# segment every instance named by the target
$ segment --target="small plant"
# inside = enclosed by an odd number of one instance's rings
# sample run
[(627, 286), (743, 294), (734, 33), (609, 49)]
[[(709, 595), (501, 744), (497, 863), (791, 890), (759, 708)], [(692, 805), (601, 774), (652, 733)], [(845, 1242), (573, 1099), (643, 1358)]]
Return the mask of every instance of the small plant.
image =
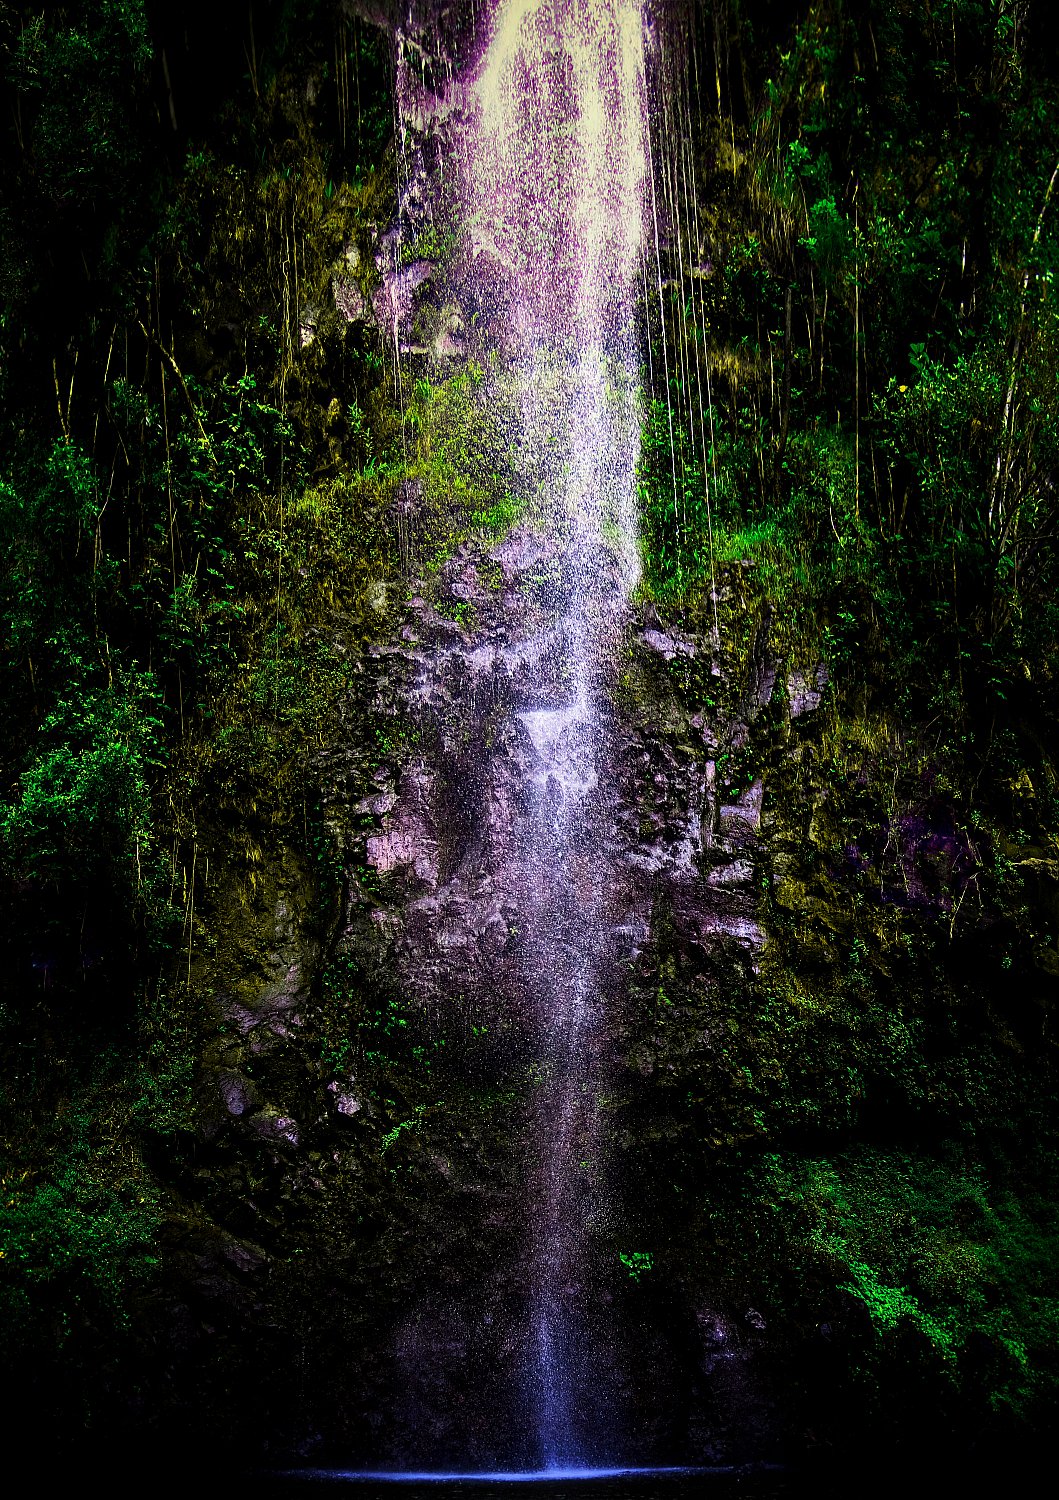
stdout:
[(619, 1260), (626, 1270), (631, 1280), (638, 1284), (642, 1277), (654, 1268), (654, 1262), (653, 1253), (649, 1251), (619, 1251)]

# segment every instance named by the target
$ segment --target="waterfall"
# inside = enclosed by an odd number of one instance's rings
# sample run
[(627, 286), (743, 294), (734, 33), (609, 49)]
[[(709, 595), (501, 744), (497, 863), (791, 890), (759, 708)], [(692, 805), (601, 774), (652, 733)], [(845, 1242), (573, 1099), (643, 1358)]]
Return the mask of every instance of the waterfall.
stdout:
[(640, 444), (639, 351), (635, 314), (644, 230), (647, 138), (644, 17), (639, 0), (499, 0), (473, 84), (462, 151), (467, 275), (477, 294), (482, 343), (508, 396), (515, 470), (531, 479), (530, 514), (549, 547), (536, 668), (519, 681), (513, 710), (526, 745), (525, 817), (514, 842), (522, 937), (522, 981), (535, 1028), (541, 1078), (533, 1121), (529, 1197), (529, 1298), (525, 1379), (540, 1461), (547, 1469), (589, 1462), (601, 1438), (589, 1412), (597, 1351), (585, 1314), (582, 1258), (590, 1222), (606, 1209), (600, 1185), (598, 1107), (602, 982), (610, 946), (606, 844), (606, 680), (611, 672), (638, 574), (635, 476)]

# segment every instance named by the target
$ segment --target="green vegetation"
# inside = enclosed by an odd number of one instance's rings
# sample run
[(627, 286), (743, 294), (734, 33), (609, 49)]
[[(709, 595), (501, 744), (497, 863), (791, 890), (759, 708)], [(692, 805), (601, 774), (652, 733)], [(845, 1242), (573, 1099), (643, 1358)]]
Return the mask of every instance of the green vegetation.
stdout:
[[(10, 1418), (52, 1387), (59, 1360), (72, 1372), (56, 1391), (60, 1444), (75, 1440), (89, 1396), (76, 1375), (149, 1341), (142, 1315), (167, 1267), (165, 1245), (185, 1216), (146, 1155), (182, 1150), (201, 1108), (202, 982), (227, 948), (216, 871), (234, 867), (251, 893), (260, 885), (265, 845), (287, 837), (319, 870), (322, 902), (335, 890), (333, 851), (308, 809), (320, 803), (308, 766), (353, 671), (349, 645), (377, 628), (394, 546), (379, 520), (399, 481), (379, 459), (399, 437), (399, 419), (389, 411), (377, 334), (332, 316), (302, 353), (304, 306), (321, 302), (343, 244), (366, 244), (368, 218), (387, 211), (388, 57), (384, 39), (358, 22), (340, 24), (344, 53), (336, 75), (335, 20), (328, 7), (252, 6), (231, 33), (228, 17), (203, 7), (164, 17), (135, 0), (74, 0), (43, 15), (16, 3), (1, 10), (5, 131), (0, 174), (0, 753), (0, 950), (5, 974), (0, 1019), (5, 1074), (0, 1149), (5, 1185), (0, 1273), (7, 1369), (26, 1369), (23, 1387), (6, 1394)], [(305, 97), (303, 68), (320, 80), (324, 95), (315, 116)]]
[[(910, 1454), (945, 1430), (984, 1451), (1038, 1431), (1055, 1400), (1055, 1067), (1059, 786), (1054, 688), (1059, 660), (1055, 275), (1059, 266), (1055, 40), (1045, 8), (956, 0), (940, 21), (928, 5), (862, 6), (815, 0), (793, 11), (735, 0), (702, 9), (696, 43), (699, 128), (662, 192), (661, 217), (677, 227), (649, 296), (650, 384), (640, 469), (644, 594), (663, 619), (717, 645), (720, 680), (703, 660), (674, 659), (660, 684), (629, 680), (630, 701), (664, 719), (742, 712), (768, 653), (780, 676), (742, 746), (718, 745), (715, 775), (728, 799), (762, 776), (768, 829), (753, 872), (769, 918), (759, 980), (737, 962), (687, 954), (663, 914), (624, 1048), (632, 1073), (625, 1109), (628, 1236), (673, 1223), (655, 1281), (754, 1306), (789, 1323), (783, 1373), (803, 1422), (831, 1447), (863, 1453), (857, 1430)], [(820, 707), (803, 722), (787, 723), (783, 673), (811, 676), (824, 664)]]
[(861, 662), (884, 662), (887, 682), (910, 715), (943, 715), (951, 732), (969, 732), (977, 754), (989, 754), (990, 727), (1018, 678), (1036, 685), (1037, 714), (1045, 713), (1056, 637), (1056, 519), (1051, 484), (1059, 432), (1052, 374), (1059, 326), (1052, 287), (1059, 261), (1053, 80), (1038, 41), (1049, 35), (1043, 16), (971, 0), (952, 5), (943, 38), (922, 6), (860, 9), (819, 0), (779, 31), (760, 6), (728, 4), (729, 42), (716, 56), (711, 21), (704, 21), (703, 60), (732, 114), (730, 127), (720, 110), (696, 143), (697, 219), (681, 201), (671, 205), (682, 231), (663, 302), (650, 301), (655, 396), (645, 426), (642, 491), (648, 586), (657, 597), (691, 605), (727, 559), (745, 556), (801, 634), (826, 628), (844, 608), (856, 618)]
[(619, 1255), (619, 1260), (626, 1270), (631, 1280), (635, 1283), (653, 1268), (653, 1254), (648, 1251), (621, 1251)]

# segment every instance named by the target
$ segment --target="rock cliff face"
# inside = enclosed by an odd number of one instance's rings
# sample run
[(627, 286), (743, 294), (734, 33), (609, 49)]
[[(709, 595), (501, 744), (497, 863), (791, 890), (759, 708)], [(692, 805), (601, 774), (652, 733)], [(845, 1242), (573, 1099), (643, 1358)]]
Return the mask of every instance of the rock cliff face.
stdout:
[[(417, 725), (415, 748), (377, 773), (372, 794), (353, 801), (336, 780), (327, 799), (328, 816), (346, 833), (350, 902), (338, 950), (355, 954), (361, 967), (396, 976), (420, 1043), (458, 1048), (446, 1061), (514, 1086), (508, 1145), (515, 1167), (498, 1210), (505, 1235), (496, 1260), (462, 1268), (467, 1294), (480, 1310), (486, 1288), (504, 1288), (506, 1315), (491, 1307), (475, 1342), (495, 1349), (489, 1363), (510, 1382), (517, 1367), (533, 1235), (533, 1116), (537, 1069), (545, 1056), (533, 977), (538, 934), (526, 928), (524, 849), (534, 801), (563, 795), (541, 775), (534, 726), (511, 709), (523, 697), (520, 676), (541, 683), (547, 607), (541, 607), (559, 558), (549, 539), (517, 525), (499, 544), (465, 543), (409, 605), (400, 641), (375, 648), (376, 712)], [(598, 1014), (580, 1062), (588, 1085), (621, 1090), (626, 1072), (649, 1080), (653, 1063), (624, 1053), (636, 1004), (628, 980), (649, 972), (660, 944), (682, 953), (698, 977), (754, 970), (762, 941), (754, 863), (760, 847), (762, 782), (727, 788), (716, 774), (717, 759), (744, 743), (771, 694), (772, 681), (723, 686), (721, 661), (710, 645), (639, 620), (624, 653), (620, 701), (609, 711), (603, 762), (614, 774), (591, 792), (583, 809), (571, 876), (576, 902), (591, 914)], [(589, 1297), (598, 1346), (614, 1360), (637, 1340), (622, 1309), (621, 1194), (608, 1127), (601, 1143), (593, 1245), (586, 1249), (576, 1294)], [(619, 1455), (631, 1446), (655, 1455), (689, 1440), (657, 1413), (651, 1426), (634, 1410), (603, 1439)], [(624, 1403), (636, 1406), (635, 1384), (672, 1390), (670, 1334), (664, 1327), (646, 1331), (659, 1347), (617, 1377)], [(712, 708), (672, 688), (671, 665), (695, 663), (705, 651), (705, 678), (717, 694)], [(695, 1045), (709, 1047), (709, 1003), (697, 1016)], [(544, 918), (553, 936), (572, 915), (544, 905)], [(501, 1432), (490, 1449), (495, 1457), (521, 1450)], [(440, 1317), (428, 1298), (412, 1321)], [(430, 1151), (428, 1120), (416, 1129), (422, 1150)], [(436, 1363), (436, 1353), (420, 1347), (422, 1364)]]
[[(341, 903), (331, 914), (310, 908), (312, 881), (282, 862), (264, 877), (253, 979), (246, 949), (221, 965), (241, 983), (216, 991), (217, 1062), (198, 1130), (209, 1212), (235, 1234), (219, 1276), (261, 1278), (263, 1321), (287, 1323), (294, 1303), (309, 1326), (304, 1362), (322, 1369), (319, 1341), (349, 1340), (348, 1382), (313, 1425), (324, 1440), (410, 1463), (527, 1461), (518, 1383), (533, 1226), (528, 1194), (542, 1019), (534, 1004), (531, 933), (520, 929), (526, 868), (519, 855), (532, 800), (560, 794), (541, 779), (532, 730), (511, 710), (523, 674), (540, 681), (555, 545), (519, 522), (503, 538), (472, 537), (410, 592), (359, 666), (355, 699), (336, 721), (336, 744), (319, 756), (322, 819), (339, 852)], [(587, 799), (577, 886), (600, 922), (600, 1017), (589, 1041), (605, 1094), (591, 1233), (576, 1294), (589, 1298), (616, 1455), (728, 1459), (768, 1451), (774, 1424), (750, 1354), (767, 1342), (763, 1289), (689, 1285), (687, 1261), (695, 1256), (685, 1205), (661, 1200), (653, 1154), (684, 1127), (672, 1114), (706, 1107), (715, 1134), (704, 1150), (755, 1136), (752, 1112), (725, 1103), (741, 1089), (730, 1036), (734, 1004), (759, 1004), (779, 853), (771, 784), (817, 734), (828, 685), (823, 667), (792, 668), (770, 630), (770, 611), (735, 568), (720, 583), (705, 624), (638, 609), (608, 690), (605, 761), (613, 776)], [(343, 1252), (329, 1264), (322, 1234)]]
[[(698, 614), (638, 605), (607, 689), (606, 758), (612, 777), (586, 800), (577, 880), (600, 921), (600, 1010), (591, 1038), (601, 1120), (582, 1265), (568, 1294), (588, 1308), (616, 1453), (633, 1459), (720, 1461), (769, 1456), (800, 1440), (798, 1407), (781, 1388), (795, 1360), (827, 1391), (872, 1349), (872, 1296), (838, 1194), (870, 1183), (907, 1208), (918, 1188), (908, 1130), (951, 1131), (977, 1050), (972, 950), (990, 965), (1002, 918), (981, 883), (983, 836), (961, 826), (930, 768), (914, 768), (881, 707), (868, 720), (836, 692), (825, 666), (789, 637), (748, 569), (728, 566)], [(316, 871), (277, 848), (248, 886), (231, 883), (210, 917), (222, 937), (211, 995), (214, 1034), (191, 1151), (172, 1181), (201, 1217), (179, 1246), (187, 1300), (172, 1316), (184, 1362), (208, 1329), (251, 1347), (270, 1373), (254, 1402), (225, 1401), (277, 1449), (418, 1463), (530, 1462), (519, 1377), (533, 1222), (527, 1206), (541, 1026), (532, 984), (532, 936), (519, 928), (525, 868), (514, 852), (535, 800), (558, 794), (541, 779), (533, 731), (511, 708), (521, 673), (540, 670), (554, 557), (548, 539), (517, 519), (503, 536), (477, 532), (390, 601), (386, 624), (359, 658), (319, 767), (321, 839), (335, 851)], [(961, 992), (972, 1014), (962, 1033), (950, 1010)]]

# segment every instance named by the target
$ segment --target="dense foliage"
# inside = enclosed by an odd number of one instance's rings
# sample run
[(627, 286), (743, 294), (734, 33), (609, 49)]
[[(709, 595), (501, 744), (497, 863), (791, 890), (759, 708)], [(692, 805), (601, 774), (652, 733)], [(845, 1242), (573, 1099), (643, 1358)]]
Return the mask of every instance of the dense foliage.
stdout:
[[(159, 1267), (160, 1195), (143, 1162), (144, 1132), (163, 1138), (188, 1127), (193, 1070), (195, 899), (207, 890), (210, 842), (240, 796), (251, 808), (241, 856), (252, 863), (275, 820), (303, 821), (305, 754), (344, 672), (321, 643), (303, 640), (305, 563), (338, 573), (352, 526), (363, 549), (377, 493), (305, 495), (311, 477), (325, 483), (362, 442), (383, 366), (373, 336), (329, 339), (323, 372), (298, 361), (300, 309), (290, 279), (312, 274), (387, 192), (375, 184), (389, 129), (387, 44), (368, 29), (306, 5), (150, 7), (139, 0), (87, 0), (47, 10), (13, 3), (1, 7), (5, 132), (0, 164), (0, 591), (2, 615), (0, 874), (4, 1088), (3, 1319), (13, 1411), (53, 1386), (58, 1359), (75, 1369), (119, 1364), (136, 1305)], [(291, 58), (331, 79), (314, 113), (290, 72)], [(339, 576), (330, 583), (335, 603), (359, 584)], [(377, 426), (385, 442), (394, 423), (382, 409)], [(73, 1375), (70, 1409), (84, 1402)]]
[[(928, 1448), (940, 1427), (986, 1449), (1042, 1422), (1055, 1403), (1054, 1009), (1059, 931), (1055, 687), (1059, 664), (1055, 368), (1059, 223), (1054, 25), (1045, 7), (963, 0), (948, 7), (821, 3), (779, 18), (774, 7), (731, 3), (701, 14), (691, 109), (707, 116), (696, 147), (687, 142), (678, 101), (656, 131), (659, 154), (686, 138), (660, 196), (673, 236), (651, 305), (655, 399), (647, 414), (641, 484), (651, 593), (687, 619), (739, 636), (722, 600), (731, 560), (741, 560), (743, 593), (767, 598), (795, 660), (827, 662), (834, 715), (827, 735), (773, 776), (767, 792), (781, 836), (770, 868), (776, 940), (764, 1001), (734, 1000), (728, 1064), (676, 1065), (693, 1116), (661, 1134), (689, 1151), (673, 1173), (655, 1156), (659, 1195), (696, 1177), (701, 1138), (725, 1138), (742, 1153), (725, 1188), (702, 1184), (741, 1224), (729, 1234), (712, 1208), (703, 1233), (740, 1261), (776, 1254), (788, 1297), (806, 1319), (806, 1427), (814, 1427), (822, 1371), (840, 1369), (834, 1421), (858, 1423), (865, 1403), (886, 1442)], [(778, 762), (766, 728), (729, 776)], [(666, 982), (670, 999), (693, 1005), (693, 973)], [(903, 1370), (903, 1390), (883, 1373), (888, 1358)]]

